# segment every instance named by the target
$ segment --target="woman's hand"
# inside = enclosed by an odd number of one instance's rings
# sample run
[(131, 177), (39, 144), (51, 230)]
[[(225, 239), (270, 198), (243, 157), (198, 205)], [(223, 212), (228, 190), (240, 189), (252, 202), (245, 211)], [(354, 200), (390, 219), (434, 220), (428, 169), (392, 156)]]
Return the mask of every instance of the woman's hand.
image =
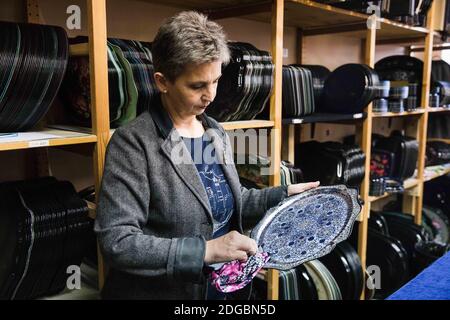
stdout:
[(252, 239), (243, 235), (236, 231), (232, 231), (218, 238), (206, 242), (206, 251), (204, 261), (207, 264), (212, 264), (222, 262), (226, 262), (235, 260), (246, 261), (248, 256), (256, 254), (258, 248), (256, 242)]
[(287, 189), (288, 195), (289, 196), (291, 196), (317, 187), (321, 184), (320, 183), (319, 181), (315, 181), (315, 182), (302, 183), (289, 185)]

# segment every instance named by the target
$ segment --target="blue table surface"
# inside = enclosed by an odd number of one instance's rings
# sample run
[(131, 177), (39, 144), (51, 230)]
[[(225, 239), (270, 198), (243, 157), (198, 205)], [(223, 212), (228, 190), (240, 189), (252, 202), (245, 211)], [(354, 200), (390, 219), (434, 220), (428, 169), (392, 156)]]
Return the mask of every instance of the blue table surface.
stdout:
[(387, 300), (450, 300), (450, 252), (447, 252), (445, 255), (437, 260), (404, 286), (387, 298)]

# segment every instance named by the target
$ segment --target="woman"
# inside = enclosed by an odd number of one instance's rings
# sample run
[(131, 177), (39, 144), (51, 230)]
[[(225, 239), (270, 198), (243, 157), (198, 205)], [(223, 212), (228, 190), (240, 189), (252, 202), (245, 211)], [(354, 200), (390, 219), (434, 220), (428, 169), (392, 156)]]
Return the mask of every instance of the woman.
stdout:
[(207, 290), (204, 267), (215, 263), (246, 259), (258, 251), (255, 241), (243, 235), (242, 219), (261, 218), (267, 209), (277, 204), (286, 197), (317, 186), (313, 183), (248, 190), (241, 186), (232, 158), (230, 142), (222, 126), (203, 113), (215, 97), (222, 64), (229, 62), (229, 53), (224, 33), (219, 25), (196, 12), (183, 12), (171, 18), (161, 26), (153, 43), (152, 50), (155, 71), (154, 78), (161, 94), (155, 99), (149, 111), (142, 114), (130, 123), (116, 130), (108, 145), (104, 172), (99, 199), (95, 229), (104, 258), (110, 268), (102, 293), (103, 298), (156, 299), (199, 299), (218, 297), (214, 289)]

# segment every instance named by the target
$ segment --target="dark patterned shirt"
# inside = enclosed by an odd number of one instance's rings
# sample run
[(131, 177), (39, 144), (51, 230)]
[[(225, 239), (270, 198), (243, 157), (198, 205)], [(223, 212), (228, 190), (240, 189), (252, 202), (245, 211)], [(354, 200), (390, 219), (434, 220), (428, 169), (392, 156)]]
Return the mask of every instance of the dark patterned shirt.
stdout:
[(213, 146), (206, 133), (202, 137), (196, 138), (192, 138), (182, 137), (185, 143), (195, 164), (209, 200), (214, 220), (213, 233), (213, 239), (225, 234), (229, 231), (230, 219), (234, 210), (234, 198), (221, 166), (217, 160)]

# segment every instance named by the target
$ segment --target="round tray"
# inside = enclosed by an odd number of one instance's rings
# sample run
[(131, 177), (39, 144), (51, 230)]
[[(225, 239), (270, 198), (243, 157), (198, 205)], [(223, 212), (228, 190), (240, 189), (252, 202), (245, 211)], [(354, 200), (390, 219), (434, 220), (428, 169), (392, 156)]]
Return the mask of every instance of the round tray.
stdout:
[(344, 240), (350, 235), (354, 222), (361, 210), (357, 189), (350, 189), (343, 185), (316, 188), (288, 198), (283, 201), (277, 206), (270, 209), (265, 216), (251, 232), (251, 236), (264, 251), (269, 253), (271, 258), (264, 267), (285, 270), (293, 268), (303, 263), (320, 257), (327, 254), (340, 242)]

